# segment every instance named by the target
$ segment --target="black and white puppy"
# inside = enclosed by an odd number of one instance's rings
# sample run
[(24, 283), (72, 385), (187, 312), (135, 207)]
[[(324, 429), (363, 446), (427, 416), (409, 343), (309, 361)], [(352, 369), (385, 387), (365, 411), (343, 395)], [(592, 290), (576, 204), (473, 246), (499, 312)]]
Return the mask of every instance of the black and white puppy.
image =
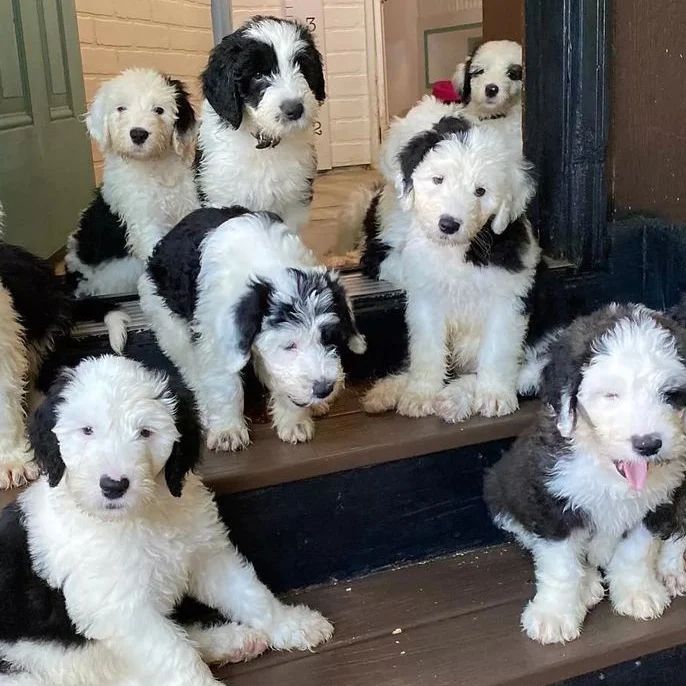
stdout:
[(150, 316), (157, 342), (178, 369), (195, 396), (210, 449), (237, 450), (249, 444), (249, 434), (243, 412), (243, 386), (241, 372), (251, 359), (258, 376), (271, 393), (269, 407), (276, 431), (283, 441), (294, 443), (311, 439), (314, 431), (312, 412), (323, 413), (343, 382), (340, 348), (346, 346), (356, 353), (363, 353), (367, 344), (357, 331), (353, 315), (337, 275), (318, 265), (313, 254), (294, 233), (274, 214), (233, 207), (200, 209), (190, 214), (158, 244), (139, 283), (141, 308)]
[(85, 117), (89, 132), (104, 153), (103, 181), (90, 204), (82, 213), (77, 230), (69, 237), (65, 262), (68, 281), (76, 297), (132, 292), (157, 241), (189, 212), (200, 206), (192, 170), (197, 130), (194, 111), (183, 83), (151, 69), (128, 69), (100, 87)]
[[(53, 346), (55, 338), (67, 333), (70, 327), (71, 313), (70, 303), (60, 282), (50, 264), (23, 249), (0, 240), (0, 490), (21, 485), (39, 475), (26, 437), (25, 420), (29, 390), (38, 373), (40, 365)], [(0, 231), (2, 227), (2, 208), (0, 204)]]
[(272, 211), (280, 215), (292, 230), (297, 231), (307, 222), (317, 164), (313, 142), (313, 125), (319, 106), (325, 99), (325, 86), (321, 57), (307, 28), (297, 22), (269, 17), (255, 17), (229, 36), (213, 49), (202, 77), (205, 98), (199, 136), (199, 185), (204, 204), (217, 207), (240, 205), (256, 211)]
[[(528, 319), (525, 302), (532, 287), (540, 251), (525, 212), (535, 188), (526, 159), (507, 142), (503, 133), (490, 127), (475, 126), (452, 107), (427, 97), (392, 125), (382, 151), (382, 168), (387, 182), (368, 206), (364, 223), (366, 237), (361, 262), (364, 271), (373, 278), (387, 279), (407, 292), (406, 318), (409, 334), (409, 364), (406, 372), (380, 380), (368, 393), (363, 404), (369, 413), (395, 409), (402, 414), (415, 417), (436, 414), (448, 422), (462, 421), (473, 414), (500, 416), (517, 410), (516, 381)], [(445, 384), (452, 373), (458, 377)]]
[[(285, 606), (258, 579), (252, 567), (231, 544), (213, 497), (193, 471), (198, 459), (199, 438), (161, 374), (146, 370), (141, 364), (116, 356), (86, 359), (59, 379), (31, 420), (31, 441), (43, 475), (0, 517), (0, 683), (27, 686), (113, 686), (157, 684), (168, 686), (218, 686), (206, 662), (221, 663), (249, 660), (268, 648), (307, 650), (328, 639), (334, 629), (324, 617), (304, 606)], [(215, 620), (210, 625), (196, 622), (202, 614)]]
[(522, 626), (530, 637), (542, 643), (564, 642), (578, 638), (586, 612), (605, 596), (600, 569), (604, 571), (613, 608), (617, 613), (646, 620), (659, 616), (668, 604), (669, 595), (655, 573), (659, 545), (642, 521), (649, 512), (670, 501), (686, 470), (686, 441), (683, 423), (683, 399), (686, 389), (686, 331), (665, 316), (639, 305), (611, 305), (589, 316), (579, 318), (550, 341), (548, 362), (542, 370), (541, 395), (544, 405), (532, 430), (517, 440), (514, 445), (486, 476), (484, 495), (495, 524), (511, 534), (533, 554), (536, 578), (536, 594), (522, 613)]

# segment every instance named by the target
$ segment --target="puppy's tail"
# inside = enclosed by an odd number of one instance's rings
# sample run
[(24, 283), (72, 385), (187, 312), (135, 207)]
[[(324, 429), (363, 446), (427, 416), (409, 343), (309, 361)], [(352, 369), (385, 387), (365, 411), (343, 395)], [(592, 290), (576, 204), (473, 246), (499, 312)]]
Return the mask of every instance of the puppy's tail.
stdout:
[(354, 191), (338, 216), (338, 237), (336, 249), (336, 254), (344, 254), (359, 250), (363, 241), (364, 233), (364, 225), (366, 216), (373, 199), (382, 188), (382, 184), (378, 183), (368, 187), (360, 187)]
[(116, 354), (122, 355), (128, 336), (128, 325), (131, 321), (130, 316), (117, 305), (100, 298), (90, 297), (73, 301), (74, 319), (92, 321), (103, 321), (107, 329), (110, 346)]
[(555, 330), (546, 334), (533, 345), (525, 347), (523, 361), (520, 367), (517, 383), (517, 390), (518, 394), (526, 397), (537, 395), (540, 391), (540, 386), (544, 369), (550, 361), (550, 349), (554, 342), (558, 340), (563, 330), (561, 327)]

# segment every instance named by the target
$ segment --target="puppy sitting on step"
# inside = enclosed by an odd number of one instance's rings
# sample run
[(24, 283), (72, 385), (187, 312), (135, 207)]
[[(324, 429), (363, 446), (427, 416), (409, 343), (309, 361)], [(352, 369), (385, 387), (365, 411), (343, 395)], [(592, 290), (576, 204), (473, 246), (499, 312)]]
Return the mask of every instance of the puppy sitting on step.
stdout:
[[(586, 613), (603, 598), (602, 568), (615, 612), (639, 619), (658, 618), (670, 601), (668, 593), (655, 574), (659, 545), (642, 520), (649, 512), (670, 501), (686, 470), (686, 440), (683, 423), (683, 399), (686, 392), (686, 331), (668, 317), (641, 306), (612, 305), (573, 322), (548, 342), (547, 363), (542, 367), (541, 398), (545, 403), (531, 432), (524, 434), (486, 476), (484, 496), (496, 525), (510, 533), (534, 556), (536, 594), (522, 613), (522, 625), (529, 637), (542, 643), (566, 642), (578, 638)], [(676, 531), (666, 526), (668, 536)]]
[(7, 508), (0, 519), (0, 683), (20, 686), (210, 686), (219, 684), (205, 662), (222, 663), (249, 660), (269, 647), (285, 650), (309, 650), (330, 637), (334, 629), (324, 617), (304, 606), (285, 606), (259, 581), (251, 565), (232, 546), (212, 495), (193, 472), (198, 456), (199, 439), (192, 420), (185, 418), (164, 377), (128, 359), (107, 356), (88, 359), (63, 375), (31, 420), (31, 441), (44, 476)]
[(129, 69), (100, 87), (85, 118), (90, 134), (104, 153), (103, 181), (90, 204), (82, 213), (77, 230), (69, 237), (65, 261), (68, 282), (77, 297), (133, 291), (156, 242), (188, 213), (200, 206), (195, 185), (192, 164), (195, 152), (196, 126), (194, 111), (183, 83), (150, 69)]
[(270, 391), (269, 408), (279, 439), (293, 443), (310, 440), (314, 434), (313, 412), (322, 414), (344, 382), (340, 351), (345, 345), (358, 354), (366, 349), (365, 339), (357, 332), (353, 314), (337, 275), (317, 265), (313, 252), (274, 214), (235, 207), (201, 209), (190, 214), (158, 244), (139, 283), (140, 305), (150, 317), (157, 342), (178, 369), (195, 396), (210, 449), (239, 450), (250, 442), (243, 410), (243, 384), (241, 372), (251, 359), (258, 377)]

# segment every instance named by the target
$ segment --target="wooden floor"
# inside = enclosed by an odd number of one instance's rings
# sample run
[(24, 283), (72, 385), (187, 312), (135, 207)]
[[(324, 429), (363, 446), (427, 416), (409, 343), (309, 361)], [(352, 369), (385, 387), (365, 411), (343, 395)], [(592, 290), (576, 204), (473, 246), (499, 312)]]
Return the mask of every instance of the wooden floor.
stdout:
[(332, 266), (338, 267), (355, 266), (356, 261), (348, 263), (345, 255), (336, 255), (340, 238), (339, 233), (339, 214), (349, 201), (352, 195), (361, 187), (370, 186), (380, 178), (379, 173), (366, 167), (346, 167), (320, 173), (314, 181), (314, 193), (309, 224), (301, 233), (304, 241), (318, 256), (324, 258)]
[(530, 640), (519, 630), (519, 617), (525, 603), (532, 594), (532, 567), (529, 558), (513, 547), (501, 546), (459, 556), (372, 575), (366, 578), (301, 592), (289, 599), (308, 604), (322, 611), (337, 627), (333, 640), (313, 653), (272, 653), (245, 664), (229, 666), (217, 672), (227, 685), (240, 686), (535, 686), (557, 682), (686, 642), (686, 598), (677, 599), (659, 621), (642, 622), (613, 615), (608, 601), (604, 601), (587, 617), (582, 638), (563, 646), (542, 646)]

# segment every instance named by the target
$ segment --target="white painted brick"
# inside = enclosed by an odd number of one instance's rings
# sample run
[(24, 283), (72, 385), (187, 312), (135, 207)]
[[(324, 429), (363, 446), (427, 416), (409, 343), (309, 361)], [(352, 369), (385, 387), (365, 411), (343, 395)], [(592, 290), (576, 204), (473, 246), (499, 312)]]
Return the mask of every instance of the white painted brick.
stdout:
[(362, 4), (356, 5), (337, 5), (327, 4), (325, 7), (325, 24), (327, 29), (346, 28), (365, 28), (365, 9)]
[(100, 45), (109, 46), (129, 46), (133, 45), (131, 26), (130, 22), (116, 19), (107, 19), (95, 18), (94, 22), (96, 42)]
[(363, 52), (349, 52), (345, 53), (327, 53), (327, 67), (328, 73), (332, 75), (341, 74), (366, 74), (367, 64), (367, 55)]
[(156, 24), (139, 24), (130, 24), (130, 29), (133, 40), (133, 45), (144, 48), (161, 48), (165, 49), (170, 47), (169, 31), (167, 26)]
[(95, 36), (94, 21), (92, 17), (83, 15), (77, 17), (78, 27), (78, 31), (80, 43), (95, 43)]
[(358, 143), (342, 143), (332, 142), (331, 148), (332, 150), (332, 162), (334, 167), (339, 166), (348, 166), (365, 164), (369, 163), (371, 154), (369, 141)]
[(331, 120), (338, 119), (350, 119), (360, 116), (360, 113), (365, 113), (369, 111), (369, 105), (367, 96), (357, 96), (346, 98), (339, 98), (333, 97), (329, 98), (329, 108)]
[(330, 75), (328, 81), (328, 91), (331, 97), (336, 97), (360, 95), (366, 95), (368, 91), (368, 83), (366, 74), (359, 74), (357, 75)]
[(368, 119), (356, 119), (352, 120), (333, 120), (331, 123), (331, 130), (332, 140), (339, 142), (351, 142), (364, 143), (368, 141), (370, 132), (370, 123)]
[(364, 28), (358, 29), (326, 29), (326, 48), (329, 53), (353, 51), (354, 50), (366, 50), (366, 37)]
[(152, 12), (150, 0), (117, 0), (114, 4), (114, 13), (119, 17), (133, 19), (139, 19), (150, 20)]

